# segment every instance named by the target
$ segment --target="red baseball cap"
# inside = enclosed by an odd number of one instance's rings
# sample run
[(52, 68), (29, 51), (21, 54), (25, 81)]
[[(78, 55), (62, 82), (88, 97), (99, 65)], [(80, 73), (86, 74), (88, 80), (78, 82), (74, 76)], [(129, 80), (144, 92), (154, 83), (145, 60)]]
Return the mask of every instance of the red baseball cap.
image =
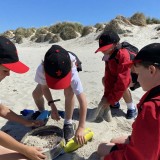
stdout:
[(71, 83), (71, 62), (70, 57), (68, 51), (67, 51), (60, 46), (58, 45), (52, 45), (52, 46), (47, 52), (45, 55), (44, 62), (44, 66), (46, 81), (49, 88), (54, 89), (64, 89), (69, 87)]
[(12, 71), (18, 73), (24, 73), (28, 71), (29, 69), (30, 68), (21, 62), (19, 60), (16, 47), (15, 46), (10, 40), (2, 36), (0, 36), (0, 64)]
[(106, 31), (100, 36), (99, 41), (99, 48), (94, 52), (96, 53), (100, 51), (103, 52), (101, 51), (105, 51), (109, 49), (114, 45), (112, 44), (118, 43), (120, 39), (117, 33), (116, 33), (112, 31)]

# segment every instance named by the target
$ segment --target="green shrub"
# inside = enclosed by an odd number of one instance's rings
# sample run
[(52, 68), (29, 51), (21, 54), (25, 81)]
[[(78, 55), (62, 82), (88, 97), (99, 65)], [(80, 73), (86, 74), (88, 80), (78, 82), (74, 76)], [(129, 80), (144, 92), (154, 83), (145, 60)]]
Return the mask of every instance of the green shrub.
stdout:
[(7, 38), (13, 38), (14, 36), (13, 32), (11, 31), (7, 31), (2, 34), (1, 35)]
[(35, 42), (40, 43), (40, 42), (44, 42), (45, 36), (45, 34), (38, 34), (40, 35), (36, 35), (38, 36), (36, 40), (35, 41)]
[(151, 18), (149, 17), (147, 18), (146, 19), (146, 23), (149, 24), (153, 24)]
[(87, 35), (93, 32), (93, 27), (91, 26), (85, 26), (83, 29), (82, 33), (82, 37)]
[(20, 44), (23, 43), (23, 37), (20, 35), (16, 36), (15, 39), (16, 43)]
[(43, 34), (47, 34), (48, 32), (47, 28), (45, 27), (46, 28), (43, 27), (41, 28), (39, 28), (37, 29), (35, 34), (38, 35)]
[(49, 32), (54, 33), (55, 34), (60, 33), (61, 29), (62, 23), (58, 23), (49, 27)]
[(96, 23), (94, 26), (96, 29), (97, 27), (96, 32), (101, 31), (104, 29), (104, 24)]
[(104, 25), (100, 23), (96, 23), (94, 26), (95, 28), (99, 28), (103, 26)]
[(51, 40), (53, 36), (53, 33), (47, 33), (44, 39), (44, 42)]
[(20, 36), (24, 38), (25, 37), (26, 29), (22, 27), (20, 27), (16, 29), (14, 33), (16, 37)]
[(123, 16), (120, 15), (116, 17), (115, 20), (117, 20), (122, 24), (132, 25), (128, 18), (127, 18)]
[(146, 18), (144, 14), (142, 13), (136, 13), (130, 18), (130, 22), (135, 25), (140, 26), (146, 26)]
[(35, 41), (37, 38), (35, 35), (33, 36), (31, 36), (30, 40), (33, 41)]
[(160, 20), (155, 18), (152, 18), (153, 23), (156, 24), (160, 24)]
[(54, 35), (50, 41), (48, 42), (51, 43), (56, 43), (60, 41), (61, 40), (59, 36), (58, 35)]
[(123, 34), (127, 31), (121, 27), (120, 24), (119, 20), (115, 19), (114, 19), (112, 20), (107, 24), (106, 25), (104, 31), (113, 31), (117, 33), (118, 34)]
[(62, 24), (62, 29), (67, 28), (65, 27), (69, 28), (73, 28), (73, 30), (75, 30), (77, 32), (81, 33), (83, 28), (83, 26), (78, 23), (64, 22)]
[(36, 31), (36, 29), (34, 28), (29, 28), (25, 30), (25, 35), (24, 33), (25, 38), (27, 38), (33, 35)]
[(160, 20), (159, 19), (147, 17), (146, 22), (148, 24), (160, 24)]
[(17, 28), (14, 32), (14, 33), (16, 37), (19, 36), (24, 37), (22, 38), (27, 38), (34, 34), (36, 30), (35, 28), (31, 28), (27, 29), (20, 27), (22, 28)]
[(63, 40), (67, 40), (76, 38), (78, 36), (74, 29), (72, 27), (68, 26), (67, 26), (65, 27), (64, 27), (60, 34), (60, 36)]
[(49, 31), (52, 33), (56, 34), (61, 33), (64, 28), (69, 27), (74, 29), (72, 30), (75, 30), (77, 32), (82, 33), (83, 27), (81, 24), (77, 23), (65, 22), (61, 22), (63, 23), (58, 23), (49, 27)]

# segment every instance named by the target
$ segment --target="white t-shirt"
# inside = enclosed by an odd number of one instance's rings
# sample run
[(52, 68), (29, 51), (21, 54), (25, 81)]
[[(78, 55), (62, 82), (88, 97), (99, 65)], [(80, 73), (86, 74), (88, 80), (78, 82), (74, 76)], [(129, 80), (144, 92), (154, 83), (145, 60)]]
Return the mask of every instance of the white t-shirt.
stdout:
[[(76, 57), (69, 53), (70, 59), (72, 63), (71, 76), (71, 86), (75, 95), (78, 95), (82, 93), (83, 92), (83, 88), (79, 77), (76, 65)], [(35, 82), (36, 82), (42, 85), (47, 85), (45, 75), (43, 64), (40, 64), (37, 69), (35, 77)]]

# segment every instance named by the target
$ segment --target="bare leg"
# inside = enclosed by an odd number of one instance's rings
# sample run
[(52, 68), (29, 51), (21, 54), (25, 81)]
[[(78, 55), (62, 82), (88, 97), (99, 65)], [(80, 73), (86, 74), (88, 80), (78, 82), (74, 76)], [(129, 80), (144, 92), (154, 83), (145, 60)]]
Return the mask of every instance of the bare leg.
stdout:
[(28, 158), (17, 152), (3, 147), (1, 145), (0, 148), (0, 160), (30, 160)]
[(44, 109), (44, 100), (43, 95), (40, 84), (38, 84), (32, 93), (33, 98), (35, 102), (35, 103), (40, 111), (43, 111)]
[(131, 103), (132, 101), (132, 97), (130, 92), (128, 88), (127, 88), (124, 93), (123, 96), (125, 102), (127, 103)]
[(101, 117), (101, 118), (105, 118), (103, 119), (107, 121), (107, 122), (111, 122), (112, 121), (112, 117), (110, 108), (109, 105), (106, 109), (104, 106), (105, 102), (106, 104), (106, 99), (103, 97), (99, 103), (97, 108), (95, 108), (95, 110), (91, 113), (93, 114), (89, 114), (89, 113), (88, 111), (87, 117), (88, 121), (91, 121), (92, 122), (96, 120)]
[(71, 87), (68, 88), (64, 90), (65, 100), (65, 119), (68, 120), (72, 119), (73, 112), (75, 103), (75, 99), (73, 91)]

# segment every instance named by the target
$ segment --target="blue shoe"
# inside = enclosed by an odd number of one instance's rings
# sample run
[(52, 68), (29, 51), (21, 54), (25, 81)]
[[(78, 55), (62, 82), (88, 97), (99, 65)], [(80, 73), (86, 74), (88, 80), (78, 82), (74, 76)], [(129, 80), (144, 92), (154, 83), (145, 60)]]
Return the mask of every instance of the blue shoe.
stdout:
[(31, 117), (31, 120), (36, 120), (36, 118), (42, 113), (39, 111), (37, 111), (33, 113)]
[(110, 105), (111, 110), (112, 108), (115, 109), (119, 109), (120, 107), (120, 103), (118, 101), (117, 104), (116, 102), (114, 106)]
[(126, 118), (129, 119), (136, 118), (137, 114), (137, 113), (136, 109), (128, 109), (127, 111)]

